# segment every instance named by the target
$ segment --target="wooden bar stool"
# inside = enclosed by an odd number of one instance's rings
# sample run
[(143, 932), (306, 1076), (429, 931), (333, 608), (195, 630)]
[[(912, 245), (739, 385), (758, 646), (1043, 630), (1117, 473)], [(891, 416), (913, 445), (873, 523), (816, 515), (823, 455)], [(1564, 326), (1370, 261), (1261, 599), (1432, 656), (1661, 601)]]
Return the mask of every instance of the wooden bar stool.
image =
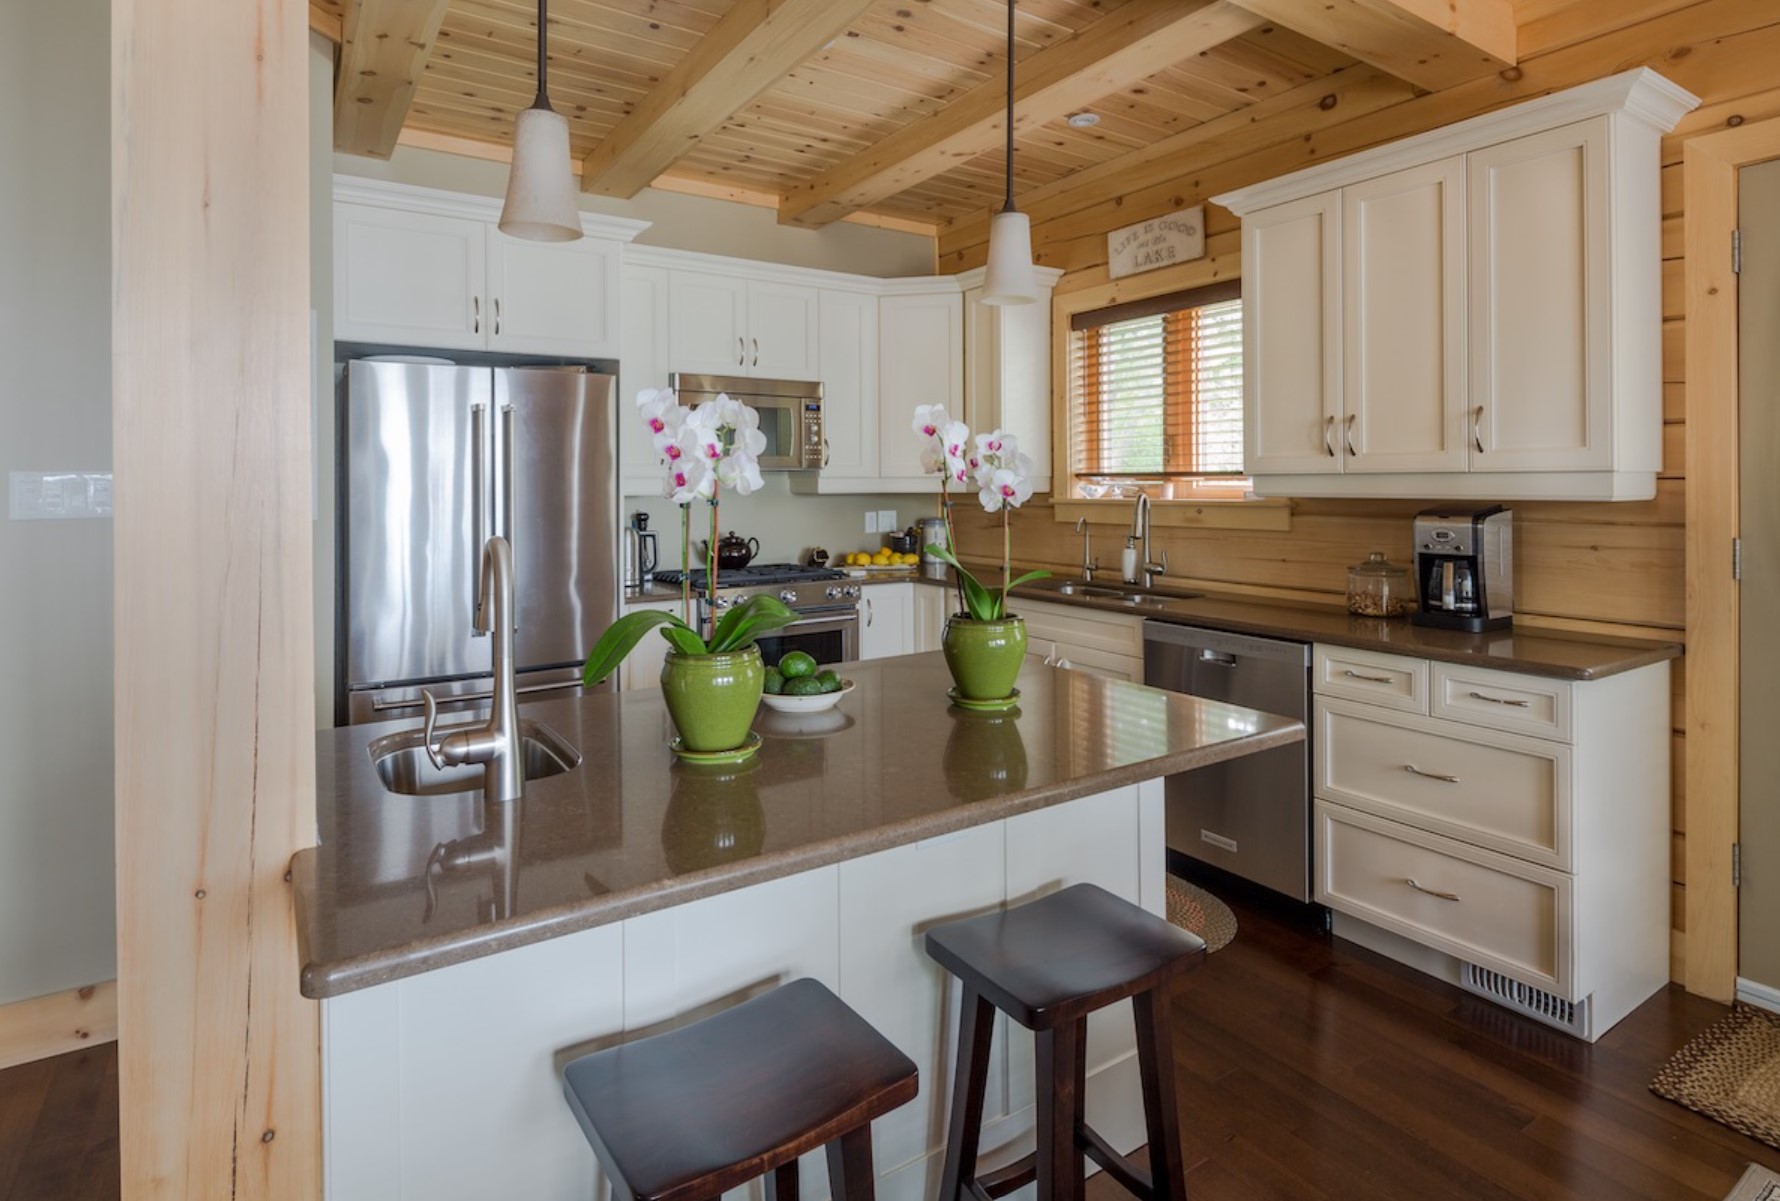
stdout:
[(723, 1192), (771, 1171), (775, 1201), (797, 1201), (797, 1157), (825, 1144), (834, 1201), (871, 1201), (875, 1186), (870, 1121), (912, 1099), (917, 1093), (917, 1066), (818, 981), (803, 978), (688, 1026), (580, 1057), (564, 1069), (564, 1093), (621, 1201), (714, 1201)]
[[(1143, 1201), (1184, 1201), (1185, 1187), (1165, 984), (1204, 961), (1203, 940), (1092, 884), (1079, 884), (1017, 907), (935, 927), (926, 934), (927, 953), (963, 982), (960, 1028), (946, 1154), (938, 1201), (992, 1201), (1037, 1179), (1039, 1201), (1081, 1201), (1086, 1155)], [(1151, 1168), (1146, 1172), (1115, 1151), (1084, 1119), (1087, 1014), (1127, 997), (1132, 998)], [(1034, 1153), (994, 1173), (976, 1175), (994, 1008), (1036, 1033), (1037, 1146)]]

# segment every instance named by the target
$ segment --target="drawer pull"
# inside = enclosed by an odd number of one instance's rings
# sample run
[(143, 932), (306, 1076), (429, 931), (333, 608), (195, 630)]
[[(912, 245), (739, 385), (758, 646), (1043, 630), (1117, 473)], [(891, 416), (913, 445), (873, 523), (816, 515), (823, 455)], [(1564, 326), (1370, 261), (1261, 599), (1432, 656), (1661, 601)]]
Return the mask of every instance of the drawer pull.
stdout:
[(1414, 890), (1441, 899), (1458, 903), (1462, 898), (1456, 893), (1427, 888), (1421, 885), (1413, 878), (1405, 878), (1405, 883)]
[(1473, 690), (1469, 692), (1469, 698), (1491, 703), (1522, 708), (1530, 707), (1531, 701), (1524, 699), (1512, 699), (1490, 696)]
[(1390, 685), (1396, 682), (1392, 677), (1384, 676), (1377, 676), (1359, 673), (1350, 669), (1346, 669), (1342, 672), (1345, 677), (1371, 683)]
[(1459, 777), (1453, 775), (1429, 772), (1424, 771), (1412, 764), (1405, 764), (1403, 769), (1412, 774), (1425, 778), (1458, 785), (1461, 781)]

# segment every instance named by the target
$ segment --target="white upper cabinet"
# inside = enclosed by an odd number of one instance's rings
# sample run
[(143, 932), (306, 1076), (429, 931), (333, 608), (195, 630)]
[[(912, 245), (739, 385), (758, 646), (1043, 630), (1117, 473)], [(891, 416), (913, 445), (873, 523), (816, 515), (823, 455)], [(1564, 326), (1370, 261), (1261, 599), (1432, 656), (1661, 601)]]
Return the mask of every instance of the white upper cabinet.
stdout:
[(586, 359), (616, 358), (620, 349), (620, 275), (624, 245), (649, 223), (583, 214), (584, 239), (568, 243), (532, 243), (502, 235), (495, 226), (500, 206), (495, 200), (429, 189), (342, 177), (336, 179), (334, 212), (335, 338), (342, 341), (444, 349), (482, 350)]
[(981, 303), (983, 268), (963, 273), (958, 277), (963, 289), (965, 380), (962, 418), (975, 433), (1001, 429), (1016, 435), (1020, 450), (1031, 457), (1034, 466), (1033, 487), (1038, 492), (1052, 491), (1052, 292), (1063, 271), (1040, 267), (1034, 269), (1039, 285), (1038, 300), (1026, 305), (992, 306)]
[(670, 273), (669, 291), (671, 316), (668, 339), (669, 371), (676, 373), (734, 375), (747, 374), (747, 280), (730, 276), (674, 270)]
[(1341, 200), (1343, 219), (1343, 405), (1335, 439), (1349, 472), (1462, 472), (1467, 464), (1463, 434), (1466, 339), (1465, 304), (1464, 159), (1453, 157), (1391, 174), (1343, 189)]
[(880, 344), (878, 450), (880, 480), (889, 486), (903, 485), (906, 491), (925, 491), (938, 486), (934, 476), (921, 470), (922, 445), (913, 432), (914, 410), (921, 405), (940, 403), (952, 414), (963, 413), (963, 296), (952, 280), (946, 286), (918, 292), (900, 292), (880, 298)]
[(1215, 198), (1243, 219), (1247, 464), (1258, 492), (1271, 495), (1627, 500), (1653, 497), (1661, 456), (1659, 140), (1698, 100), (1652, 71), (1637, 69)]
[(643, 388), (662, 388), (668, 385), (669, 272), (662, 268), (626, 263), (622, 273), (623, 308), (626, 314), (621, 341), (617, 413), (621, 494), (627, 496), (658, 495), (664, 478), (649, 429), (638, 415), (633, 402)]
[(832, 483), (875, 478), (878, 473), (877, 439), (878, 391), (878, 298), (867, 294), (825, 289), (820, 292), (818, 359), (824, 392), (825, 453), (819, 477)]
[(819, 290), (815, 287), (768, 281), (750, 281), (748, 285), (748, 374), (768, 379), (811, 380), (818, 378)]

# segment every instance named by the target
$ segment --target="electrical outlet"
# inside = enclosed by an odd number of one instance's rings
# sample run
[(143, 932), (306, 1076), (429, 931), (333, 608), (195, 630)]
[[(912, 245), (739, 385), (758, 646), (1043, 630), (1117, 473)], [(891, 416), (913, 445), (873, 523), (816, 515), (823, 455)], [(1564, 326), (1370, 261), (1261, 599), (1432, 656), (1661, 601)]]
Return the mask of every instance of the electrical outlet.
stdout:
[(878, 533), (880, 529), (879, 517), (879, 513), (875, 511), (866, 511), (864, 518), (865, 533)]
[(896, 510), (879, 510), (878, 515), (879, 529), (883, 532), (895, 532), (899, 530)]

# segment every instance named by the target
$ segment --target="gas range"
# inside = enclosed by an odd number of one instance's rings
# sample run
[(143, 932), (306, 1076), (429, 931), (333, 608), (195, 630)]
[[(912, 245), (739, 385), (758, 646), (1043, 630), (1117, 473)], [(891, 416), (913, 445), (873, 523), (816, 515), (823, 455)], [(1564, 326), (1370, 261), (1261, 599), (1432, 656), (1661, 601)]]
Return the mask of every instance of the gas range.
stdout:
[[(772, 595), (799, 612), (856, 607), (861, 592), (858, 583), (838, 583), (847, 579), (845, 573), (834, 569), (802, 567), (792, 564), (757, 564), (742, 568), (719, 569), (715, 608), (722, 611), (754, 595)], [(707, 586), (708, 572), (702, 568), (686, 572), (675, 570), (657, 571), (652, 578), (656, 583), (676, 587), (689, 580), (692, 592), (702, 598)]]

